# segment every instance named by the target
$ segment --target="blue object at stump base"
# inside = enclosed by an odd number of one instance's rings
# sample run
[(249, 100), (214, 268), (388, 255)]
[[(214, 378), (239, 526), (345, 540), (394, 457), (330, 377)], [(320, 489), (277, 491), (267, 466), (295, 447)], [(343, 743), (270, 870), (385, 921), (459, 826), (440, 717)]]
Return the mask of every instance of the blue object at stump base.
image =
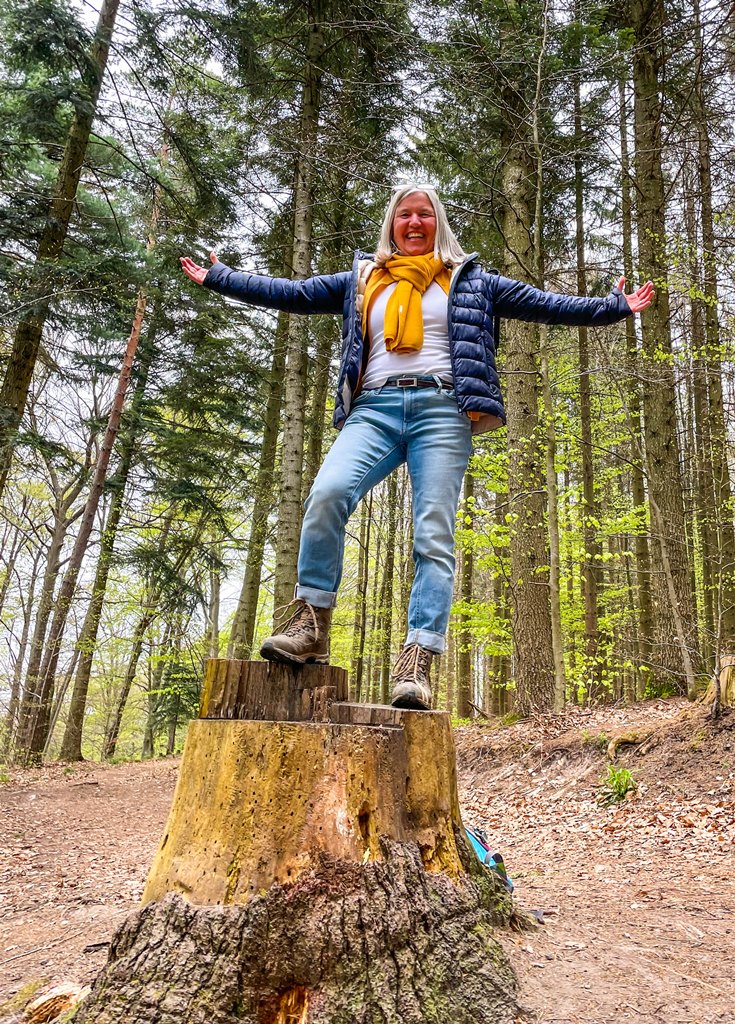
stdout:
[(514, 884), (507, 873), (502, 855), (498, 852), (492, 852), (486, 832), (482, 829), (474, 829), (466, 826), (465, 830), (468, 838), (480, 862), (498, 875), (507, 889), (511, 894), (514, 890)]

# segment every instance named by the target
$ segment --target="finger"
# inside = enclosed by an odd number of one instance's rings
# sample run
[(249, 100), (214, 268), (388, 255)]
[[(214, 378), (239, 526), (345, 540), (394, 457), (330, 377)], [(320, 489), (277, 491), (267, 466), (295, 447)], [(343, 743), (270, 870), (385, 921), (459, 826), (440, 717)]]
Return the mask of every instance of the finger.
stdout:
[(218, 258), (216, 252), (214, 251), (210, 251), (209, 255), (210, 261), (214, 264), (218, 262)]
[(621, 276), (617, 284), (617, 288), (622, 291), (624, 288), (625, 283), (626, 279), (625, 276)]

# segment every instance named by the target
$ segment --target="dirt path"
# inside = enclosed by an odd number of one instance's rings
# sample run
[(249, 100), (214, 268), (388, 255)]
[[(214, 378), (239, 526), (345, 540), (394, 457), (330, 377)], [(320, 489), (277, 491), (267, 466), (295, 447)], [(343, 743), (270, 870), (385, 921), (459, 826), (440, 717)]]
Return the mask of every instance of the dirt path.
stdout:
[[(735, 1024), (735, 714), (730, 714), (714, 731), (702, 711), (679, 702), (658, 702), (634, 709), (570, 714), (536, 725), (525, 723), (496, 732), (475, 727), (459, 733), (461, 800), (467, 822), (485, 825), (505, 857), (522, 905), (543, 910), (546, 923), (533, 934), (505, 938), (521, 980), (523, 996), (545, 1024)], [(642, 738), (653, 729), (652, 739), (621, 757), (639, 784), (634, 798), (609, 811), (598, 806), (599, 783), (606, 766), (605, 741), (618, 733), (634, 731)]]
[(109, 766), (85, 765), (73, 768), (54, 767), (17, 773), (12, 782), (0, 787), (0, 1003), (22, 986), (43, 979), (89, 982), (105, 961), (109, 939), (126, 914), (137, 906), (149, 864), (161, 835), (175, 785), (178, 762), (160, 761)]
[[(480, 726), (457, 731), (462, 799), (467, 821), (485, 825), (505, 857), (522, 905), (544, 910), (546, 924), (531, 934), (503, 936), (522, 980), (522, 998), (544, 1024), (735, 1024), (735, 714), (714, 730), (698, 714), (675, 703), (660, 703), (633, 710), (583, 713), (496, 730)], [(164, 823), (176, 780), (177, 761), (48, 769), (20, 772), (0, 788), (0, 1002), (39, 979), (89, 981), (103, 963), (110, 935), (137, 900)], [(605, 759), (603, 739), (621, 729), (662, 730), (662, 735), (646, 748), (632, 748), (626, 760), (640, 786), (634, 798), (615, 810), (604, 810), (595, 802)]]

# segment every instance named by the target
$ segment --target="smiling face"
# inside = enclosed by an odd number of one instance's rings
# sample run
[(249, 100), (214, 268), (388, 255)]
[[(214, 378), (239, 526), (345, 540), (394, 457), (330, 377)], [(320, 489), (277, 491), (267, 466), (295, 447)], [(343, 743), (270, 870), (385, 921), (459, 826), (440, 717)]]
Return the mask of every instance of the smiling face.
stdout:
[(397, 207), (393, 218), (392, 231), (393, 240), (400, 253), (407, 256), (416, 256), (433, 252), (437, 226), (434, 208), (425, 192), (413, 192), (404, 198)]

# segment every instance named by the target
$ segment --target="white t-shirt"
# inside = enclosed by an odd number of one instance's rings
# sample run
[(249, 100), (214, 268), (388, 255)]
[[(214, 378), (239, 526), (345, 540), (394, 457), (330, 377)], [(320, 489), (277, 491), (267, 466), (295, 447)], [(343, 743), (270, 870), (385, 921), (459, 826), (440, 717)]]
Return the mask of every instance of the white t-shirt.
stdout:
[(381, 387), (389, 377), (406, 375), (427, 377), (438, 376), (449, 384), (453, 381), (449, 350), (448, 327), (448, 296), (434, 280), (422, 296), (423, 330), (423, 344), (421, 350), (407, 353), (387, 352), (384, 341), (384, 319), (387, 302), (397, 284), (391, 283), (372, 302), (369, 313), (368, 324), (370, 343), (369, 357), (362, 384), (362, 390)]

